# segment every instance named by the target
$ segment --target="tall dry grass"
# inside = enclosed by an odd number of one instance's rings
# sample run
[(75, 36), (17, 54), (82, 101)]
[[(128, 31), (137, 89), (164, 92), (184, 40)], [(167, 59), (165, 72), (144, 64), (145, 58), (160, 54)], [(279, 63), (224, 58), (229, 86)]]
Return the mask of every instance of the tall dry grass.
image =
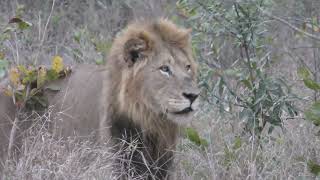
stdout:
[[(299, 117), (292, 119), (285, 119), (284, 129), (278, 129), (271, 135), (265, 134), (258, 144), (257, 138), (242, 134), (241, 130), (242, 122), (233, 114), (222, 115), (211, 105), (204, 104), (202, 109), (197, 115), (191, 125), (197, 129), (204, 138), (208, 140), (208, 147), (202, 148), (195, 145), (182, 135), (175, 153), (175, 167), (172, 171), (175, 179), (183, 180), (194, 179), (214, 180), (227, 179), (320, 179), (311, 173), (307, 165), (310, 160), (320, 162), (320, 139), (316, 133), (320, 129)], [(32, 29), (20, 34), (16, 34), (16, 38), (4, 41), (1, 45), (1, 49), (5, 51), (6, 57), (12, 64), (27, 64), (35, 61), (39, 64), (49, 63), (52, 56), (58, 54), (62, 56), (67, 64), (78, 63), (94, 63), (105, 56), (104, 54), (116, 33), (125, 26), (127, 22), (134, 18), (145, 17), (168, 16), (174, 14), (170, 8), (174, 6), (174, 1), (164, 0), (159, 1), (151, 0), (92, 1), (88, 0), (71, 1), (59, 0), (54, 1), (32, 0), (1, 0), (0, 5), (0, 28), (5, 27), (9, 19), (14, 16), (18, 4), (25, 4), (24, 18), (33, 23)], [(5, 171), (1, 174), (0, 179), (18, 180), (23, 179), (41, 179), (67, 180), (90, 179), (115, 179), (111, 163), (120, 158), (119, 154), (113, 152), (109, 144), (97, 145), (89, 141), (79, 141), (75, 138), (53, 138), (43, 123), (51, 119), (46, 115), (35, 119), (36, 124), (25, 133), (24, 142), (19, 157), (1, 163), (6, 165)], [(286, 75), (290, 78), (297, 79), (291, 76), (293, 66), (287, 58), (274, 69), (274, 73)], [(282, 35), (279, 39), (284, 44), (294, 44), (290, 38)], [(286, 28), (281, 28), (282, 34), (291, 35)], [(99, 44), (106, 49), (100, 51), (95, 47)], [(74, 37), (80, 34), (80, 39), (78, 43)], [(304, 91), (299, 88), (297, 92), (304, 95)]]

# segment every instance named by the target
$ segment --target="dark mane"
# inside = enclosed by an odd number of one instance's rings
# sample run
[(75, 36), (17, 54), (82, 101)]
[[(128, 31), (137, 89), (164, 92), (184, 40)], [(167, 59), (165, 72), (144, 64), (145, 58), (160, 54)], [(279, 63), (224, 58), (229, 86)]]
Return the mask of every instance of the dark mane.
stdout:
[(121, 153), (120, 158), (116, 164), (115, 169), (121, 169), (120, 175), (123, 171), (135, 176), (136, 177), (142, 176), (148, 179), (165, 179), (168, 175), (169, 167), (173, 166), (172, 165), (173, 157), (173, 152), (170, 151), (162, 152), (162, 150), (158, 148), (159, 142), (161, 141), (157, 135), (149, 132), (143, 131), (140, 125), (136, 124), (125, 115), (119, 115), (114, 118), (112, 123), (111, 134), (114, 137), (117, 149), (114, 150)]

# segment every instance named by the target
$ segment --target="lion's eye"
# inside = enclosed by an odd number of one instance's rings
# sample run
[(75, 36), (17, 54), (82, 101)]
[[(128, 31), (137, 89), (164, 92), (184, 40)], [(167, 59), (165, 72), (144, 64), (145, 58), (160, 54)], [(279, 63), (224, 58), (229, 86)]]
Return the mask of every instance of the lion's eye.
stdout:
[(189, 72), (191, 69), (191, 65), (186, 65), (186, 70)]
[(159, 68), (162, 74), (163, 73), (167, 75), (170, 75), (171, 73), (171, 71), (169, 67), (170, 66), (164, 65)]

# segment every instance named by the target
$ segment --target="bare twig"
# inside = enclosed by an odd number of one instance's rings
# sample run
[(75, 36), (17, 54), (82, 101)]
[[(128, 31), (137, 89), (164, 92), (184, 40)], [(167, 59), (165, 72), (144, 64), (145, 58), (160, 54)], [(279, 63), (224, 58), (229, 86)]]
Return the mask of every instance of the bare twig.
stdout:
[(18, 119), (17, 115), (14, 119), (13, 123), (12, 124), (12, 128), (10, 132), (9, 142), (7, 156), (8, 154), (8, 159), (12, 158), (11, 157), (12, 148), (14, 143), (14, 140), (18, 126), (17, 128)]
[(279, 17), (273, 15), (265, 11), (259, 7), (257, 7), (261, 12), (263, 14), (269, 17), (282, 23), (286, 25), (292, 29), (300, 33), (301, 33), (307, 37), (308, 37), (315, 40), (320, 41), (320, 37), (307, 32), (293, 25), (287, 21)]
[[(51, 10), (49, 15), (47, 19), (47, 21), (44, 28), (41, 40), (39, 46), (39, 50), (36, 56), (34, 64), (37, 64), (38, 63), (38, 59), (40, 54), (42, 50), (42, 48), (45, 38), (46, 32), (51, 18), (55, 5), (55, 1), (57, 0), (53, 0), (52, 3)], [(39, 21), (39, 37), (40, 35), (40, 31), (41, 33), (40, 28), (41, 28), (40, 25), (41, 25)], [(40, 19), (40, 16), (39, 17)]]
[[(9, 160), (11, 158), (12, 148), (14, 144), (14, 140), (16, 136), (17, 129), (19, 128), (17, 124), (19, 120), (19, 116), (24, 108), (25, 108), (25, 106), (29, 97), (30, 89), (30, 85), (27, 85), (26, 96), (22, 104), (16, 111), (15, 116), (10, 133), (8, 149), (8, 152), (7, 152)], [(16, 106), (15, 100), (14, 103)], [(14, 95), (13, 96), (14, 98)]]
[(16, 64), (20, 65), (19, 64), (20, 62), (19, 61), (20, 57), (19, 56), (19, 48), (18, 41), (19, 43), (18, 39), (17, 34), (18, 33), (14, 32), (14, 38), (16, 50)]
[(314, 75), (311, 67), (308, 66), (310, 65), (307, 65), (301, 57), (293, 51), (290, 51), (286, 49), (281, 52), (283, 52), (291, 57), (291, 59), (295, 61), (297, 64), (302, 66), (306, 68)]

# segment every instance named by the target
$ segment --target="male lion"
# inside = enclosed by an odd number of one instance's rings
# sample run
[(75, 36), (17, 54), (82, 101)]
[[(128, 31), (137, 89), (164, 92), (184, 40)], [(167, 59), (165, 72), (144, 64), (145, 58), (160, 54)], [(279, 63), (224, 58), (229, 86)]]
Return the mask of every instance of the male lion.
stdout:
[[(173, 151), (175, 147), (179, 124), (185, 124), (193, 115), (197, 107), (199, 91), (196, 81), (197, 66), (192, 55), (190, 40), (190, 30), (178, 27), (164, 18), (150, 22), (143, 21), (132, 23), (115, 38), (105, 67), (97, 67), (93, 65), (81, 65), (74, 68), (70, 76), (54, 83), (63, 88), (57, 93), (49, 92), (45, 93), (49, 99), (50, 105), (55, 113), (52, 130), (54, 134), (65, 137), (73, 135), (84, 137), (89, 136), (98, 141), (103, 142), (111, 138), (120, 152), (122, 148), (131, 148), (131, 154), (121, 153), (123, 160), (119, 160), (116, 167), (124, 166), (130, 176), (135, 177), (142, 177), (146, 179), (169, 179), (169, 171), (172, 167)], [(13, 110), (7, 98), (0, 96), (0, 122), (7, 122)], [(2, 147), (8, 144), (8, 127), (6, 127), (6, 134), (0, 132), (0, 142)], [(127, 179), (129, 175), (123, 175), (120, 179)]]

